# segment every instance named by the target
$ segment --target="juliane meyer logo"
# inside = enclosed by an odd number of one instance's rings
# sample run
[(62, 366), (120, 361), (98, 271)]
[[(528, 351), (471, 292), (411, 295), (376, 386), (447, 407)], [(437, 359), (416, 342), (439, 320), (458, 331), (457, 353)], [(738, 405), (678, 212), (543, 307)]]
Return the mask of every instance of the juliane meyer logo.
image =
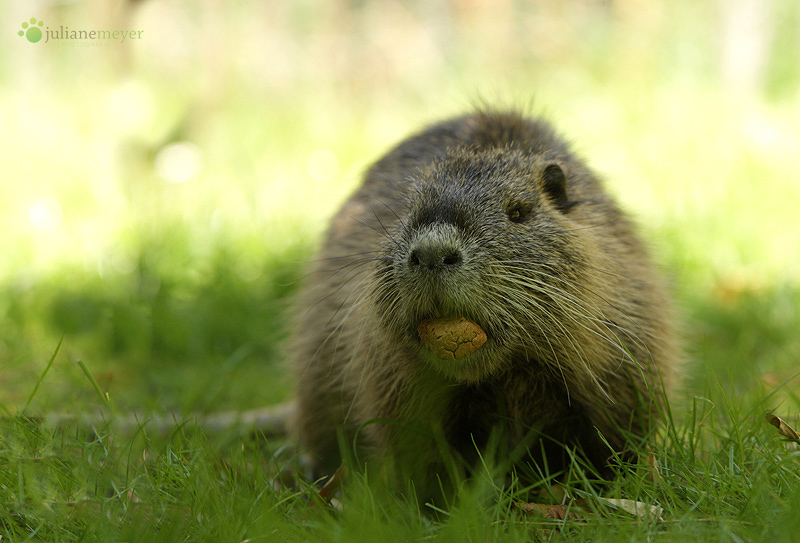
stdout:
[(19, 36), (25, 36), (29, 42), (34, 43), (38, 42), (42, 36), (42, 32), (39, 27), (43, 26), (43, 22), (39, 21), (35, 18), (30, 18), (30, 26), (28, 22), (22, 22), (21, 26), (22, 30), (17, 31)]
[(62, 25), (56, 30), (51, 30), (48, 25), (42, 32), (43, 21), (32, 18), (28, 21), (21, 23), (22, 30), (18, 30), (18, 35), (26, 37), (29, 42), (34, 43), (38, 42), (45, 36), (44, 44), (52, 40), (87, 40), (91, 41), (100, 40), (105, 41), (110, 40), (122, 43), (127, 40), (136, 39), (142, 39), (143, 30), (72, 30)]

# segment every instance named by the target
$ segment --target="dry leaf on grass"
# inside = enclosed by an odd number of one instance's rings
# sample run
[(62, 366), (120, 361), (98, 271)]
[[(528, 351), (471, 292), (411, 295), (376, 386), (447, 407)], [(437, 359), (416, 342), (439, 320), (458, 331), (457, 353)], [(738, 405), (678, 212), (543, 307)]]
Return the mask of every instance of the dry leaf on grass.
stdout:
[(651, 506), (638, 501), (623, 499), (610, 499), (599, 497), (600, 500), (616, 509), (624, 511), (634, 516), (638, 519), (649, 519), (657, 521), (663, 521), (661, 515), (663, 508), (655, 505)]
[(766, 418), (767, 422), (776, 427), (781, 435), (795, 442), (800, 442), (800, 434), (796, 431), (786, 422), (774, 414), (774, 410), (766, 413)]
[(320, 506), (328, 506), (337, 511), (341, 512), (343, 509), (343, 505), (335, 496), (341, 486), (343, 481), (347, 475), (347, 469), (344, 465), (340, 465), (340, 467), (331, 475), (323, 486), (316, 494), (317, 499), (310, 500), (309, 507)]
[[(531, 502), (514, 504), (514, 508), (519, 510), (527, 516), (541, 516), (548, 519), (562, 520), (585, 519), (593, 514), (592, 508), (590, 506), (591, 501), (587, 499), (575, 499), (566, 504), (549, 505)], [(628, 513), (641, 520), (646, 519), (662, 522), (662, 516), (663, 508), (659, 506), (651, 506), (639, 501), (623, 499), (610, 499), (599, 497), (600, 503), (615, 509)]]
[(649, 476), (650, 480), (654, 482), (662, 480), (656, 457), (648, 446), (648, 454), (645, 460), (645, 465), (649, 472)]
[(325, 484), (319, 491), (319, 496), (325, 500), (330, 501), (341, 486), (342, 482), (347, 475), (347, 469), (345, 465), (341, 465), (328, 480)]

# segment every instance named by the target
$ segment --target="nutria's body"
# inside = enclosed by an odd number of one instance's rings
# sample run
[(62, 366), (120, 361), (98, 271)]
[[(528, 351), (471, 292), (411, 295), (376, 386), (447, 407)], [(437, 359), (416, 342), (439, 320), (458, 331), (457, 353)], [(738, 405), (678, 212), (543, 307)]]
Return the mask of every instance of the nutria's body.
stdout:
[[(442, 457), (452, 454), (468, 463), (489, 443), (527, 447), (535, 463), (545, 454), (550, 472), (562, 467), (565, 456), (555, 443), (578, 444), (590, 460), (601, 467), (612, 451), (625, 448), (625, 435), (646, 433), (674, 356), (668, 298), (631, 224), (595, 178), (545, 122), (510, 113), (481, 112), (436, 125), (402, 142), (368, 170), (363, 184), (335, 216), (304, 291), (291, 356), (297, 383), (297, 411), (293, 426), (301, 445), (310, 452), (318, 474), (335, 469), (340, 460), (338, 435), (351, 444), (355, 435), (368, 456), (389, 459), (401, 475), (413, 478), (418, 488), (436, 486), (436, 475), (445, 477)], [(421, 345), (417, 330), (424, 318), (465, 317), (477, 323), (489, 337), (484, 345), (462, 360), (440, 360)], [(504, 437), (492, 442), (492, 432)]]

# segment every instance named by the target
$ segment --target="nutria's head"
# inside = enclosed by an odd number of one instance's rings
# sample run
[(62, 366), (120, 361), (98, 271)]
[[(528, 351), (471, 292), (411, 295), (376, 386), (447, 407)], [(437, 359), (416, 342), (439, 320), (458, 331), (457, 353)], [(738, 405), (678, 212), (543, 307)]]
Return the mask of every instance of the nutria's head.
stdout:
[[(418, 349), (420, 359), (457, 381), (475, 382), (504, 369), (512, 363), (546, 359), (556, 364), (572, 340), (568, 324), (586, 309), (581, 302), (581, 279), (587, 266), (587, 252), (581, 240), (580, 223), (574, 221), (583, 206), (570, 170), (574, 163), (561, 157), (525, 154), (510, 148), (481, 150), (467, 147), (454, 151), (414, 176), (409, 192), (407, 211), (396, 230), (388, 233), (373, 293), (382, 328), (410, 348)], [(419, 341), (419, 324), (427, 319), (458, 317), (471, 320), (485, 332), (487, 339), (479, 348), (458, 360), (441, 359)]]

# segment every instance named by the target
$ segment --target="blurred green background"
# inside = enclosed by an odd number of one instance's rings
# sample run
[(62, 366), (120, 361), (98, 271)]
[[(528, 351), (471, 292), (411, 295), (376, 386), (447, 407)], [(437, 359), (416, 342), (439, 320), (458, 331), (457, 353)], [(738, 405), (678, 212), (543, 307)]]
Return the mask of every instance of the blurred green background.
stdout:
[[(359, 0), (239, 1), (52, 1), (6, 0), (0, 18), (0, 404), (9, 413), (24, 407), (60, 338), (65, 342), (29, 411), (72, 411), (100, 403), (76, 361), (83, 360), (116, 407), (189, 411), (249, 408), (280, 401), (290, 390), (281, 352), (293, 290), (328, 218), (358, 182), (361, 172), (387, 147), (423, 125), (483, 103), (518, 106), (546, 115), (574, 144), (641, 225), (676, 292), (687, 346), (686, 382), (677, 399), (716, 392), (763, 396), (788, 379), (778, 396), (797, 409), (800, 390), (800, 300), (800, 4), (792, 0), (511, 1), (467, 0), (369, 1)], [(17, 33), (33, 16), (45, 30), (142, 30), (138, 40), (28, 40)]]

